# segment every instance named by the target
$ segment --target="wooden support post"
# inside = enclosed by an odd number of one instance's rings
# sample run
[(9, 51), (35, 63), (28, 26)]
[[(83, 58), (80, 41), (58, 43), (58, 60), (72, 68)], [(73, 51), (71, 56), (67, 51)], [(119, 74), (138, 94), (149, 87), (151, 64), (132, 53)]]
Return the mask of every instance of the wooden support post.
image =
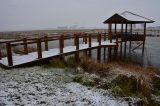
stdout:
[(48, 51), (48, 37), (46, 35), (44, 38), (45, 47), (45, 51)]
[(83, 44), (85, 41), (85, 34), (83, 32)]
[(63, 49), (64, 47), (64, 35), (61, 35), (59, 38), (59, 43), (60, 55), (60, 60), (64, 61)]
[(76, 50), (79, 50), (79, 35), (77, 35), (79, 34), (75, 35), (75, 38)]
[(122, 43), (123, 31), (123, 22), (121, 25), (121, 36), (120, 49), (120, 59), (122, 56)]
[(104, 47), (104, 56), (103, 59), (105, 63), (106, 55), (106, 47)]
[(24, 47), (24, 54), (28, 54), (28, 51), (27, 40), (26, 38), (23, 39)]
[(115, 34), (117, 31), (117, 24), (115, 22)]
[(119, 47), (118, 42), (118, 34), (116, 32), (116, 47), (114, 47), (114, 58), (117, 59), (118, 53), (118, 45)]
[(97, 38), (99, 45), (99, 47), (97, 49), (97, 60), (100, 61), (101, 59), (101, 34), (98, 33)]
[(85, 34), (85, 44), (87, 44), (87, 34)]
[(100, 47), (101, 44), (101, 35), (102, 34), (98, 33), (97, 38), (97, 40), (99, 44)]
[(79, 57), (79, 50), (78, 52), (79, 48), (79, 35), (77, 34), (76, 33), (75, 38), (76, 50), (77, 50), (75, 54), (75, 58), (78, 63)]
[(2, 58), (1, 47), (0, 50), (0, 61)]
[(145, 45), (146, 33), (146, 23), (144, 23), (144, 34), (145, 38), (143, 42), (142, 55), (144, 55), (144, 49)]
[(7, 42), (6, 45), (7, 53), (8, 65), (8, 66), (12, 66), (13, 65), (13, 61), (12, 54), (11, 46), (10, 42)]
[(127, 28), (128, 24), (126, 24), (125, 35), (125, 39), (124, 37), (125, 42), (124, 49), (124, 56), (126, 56), (126, 51), (127, 39), (126, 40), (127, 34)]
[(123, 42), (121, 40), (120, 45), (120, 60), (122, 57), (122, 48), (123, 44), (122, 46)]
[(41, 43), (41, 39), (39, 37), (37, 40), (37, 47), (38, 59), (41, 59), (42, 57), (42, 50)]
[(111, 44), (112, 42), (112, 25), (113, 24), (109, 23), (109, 28), (108, 32), (109, 36), (108, 34), (108, 38), (110, 41)]
[(92, 43), (91, 35), (90, 33), (88, 37), (89, 41), (89, 54), (88, 54), (90, 58), (92, 54), (90, 47), (92, 47), (91, 43)]
[(111, 62), (111, 58), (112, 48), (110, 47), (108, 47), (108, 61)]
[(61, 35), (59, 38), (59, 44), (60, 54), (64, 53), (63, 52), (64, 44), (64, 35)]
[(97, 50), (97, 60), (100, 61), (101, 59), (101, 47), (98, 47)]
[[(85, 34), (84, 37), (84, 43), (87, 44), (87, 34)], [(87, 57), (87, 50), (84, 51), (84, 52)]]
[(104, 41), (106, 41), (106, 31), (104, 34)]
[[(129, 55), (131, 52), (131, 40), (130, 38), (129, 50)], [(132, 23), (130, 29), (131, 37), (132, 35)]]

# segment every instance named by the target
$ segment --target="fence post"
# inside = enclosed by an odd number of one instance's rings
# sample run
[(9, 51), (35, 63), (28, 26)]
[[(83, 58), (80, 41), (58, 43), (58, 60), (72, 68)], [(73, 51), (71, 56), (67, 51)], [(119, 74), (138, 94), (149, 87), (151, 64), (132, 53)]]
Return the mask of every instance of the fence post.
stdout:
[(28, 51), (27, 40), (26, 38), (23, 39), (24, 47), (24, 54), (28, 54)]
[(6, 45), (7, 53), (8, 65), (11, 66), (13, 65), (13, 61), (12, 56), (11, 46), (10, 42), (7, 42)]
[(42, 52), (41, 43), (41, 39), (39, 37), (37, 40), (37, 49), (38, 55), (38, 59), (41, 59), (42, 57)]
[(45, 47), (45, 51), (48, 51), (48, 37), (46, 35), (44, 38)]

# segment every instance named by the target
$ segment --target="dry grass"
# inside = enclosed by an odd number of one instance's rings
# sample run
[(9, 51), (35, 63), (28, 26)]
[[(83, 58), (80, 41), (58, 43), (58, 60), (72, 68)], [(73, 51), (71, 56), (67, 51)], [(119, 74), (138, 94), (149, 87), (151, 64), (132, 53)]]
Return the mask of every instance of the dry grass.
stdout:
[[(24, 54), (24, 50), (23, 47), (13, 47), (13, 49), (12, 49), (14, 53), (19, 54)], [(36, 48), (32, 47), (28, 47), (28, 52), (36, 52), (38, 50)]]
[(143, 67), (132, 62), (119, 61), (117, 62), (113, 62), (109, 64), (108, 64), (114, 74), (120, 74), (130, 76), (135, 76), (139, 82), (144, 84), (142, 85), (144, 85), (148, 88), (152, 89), (153, 87), (152, 82), (153, 84), (153, 76), (157, 74), (158, 71), (159, 73), (159, 69), (152, 67)]
[(85, 71), (90, 72), (95, 72), (99, 73), (104, 72), (108, 72), (110, 68), (104, 63), (100, 63), (93, 59), (87, 57), (83, 55), (83, 56), (80, 57), (80, 65)]

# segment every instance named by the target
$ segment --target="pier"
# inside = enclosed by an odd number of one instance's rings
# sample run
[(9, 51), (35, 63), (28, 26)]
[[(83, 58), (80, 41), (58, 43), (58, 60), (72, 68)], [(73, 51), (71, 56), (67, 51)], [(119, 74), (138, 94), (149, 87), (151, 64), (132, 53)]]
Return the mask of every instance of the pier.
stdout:
[[(114, 54), (115, 57), (119, 56), (121, 58), (126, 56), (127, 45), (129, 42), (129, 51), (134, 50), (140, 46), (142, 46), (142, 54), (144, 53), (144, 49), (146, 36), (146, 24), (149, 23), (153, 23), (154, 21), (136, 14), (126, 11), (121, 14), (117, 14), (117, 13), (112, 16), (105, 21), (104, 20), (104, 24), (108, 24), (108, 32), (106, 33), (76, 33), (72, 35), (64, 34), (56, 36), (48, 37), (50, 36), (45, 36), (38, 38), (25, 38), (16, 40), (0, 42), (0, 45), (5, 45), (6, 53), (7, 53), (6, 57), (2, 57), (1, 52), (2, 47), (1, 49), (0, 47), (0, 65), (6, 68), (12, 68), (31, 63), (42, 62), (57, 57), (63, 60), (65, 56), (75, 54), (75, 58), (78, 62), (80, 52), (84, 52), (87, 56), (91, 57), (92, 51), (92, 49), (97, 49), (97, 61), (101, 61), (101, 51), (102, 47), (104, 49), (103, 58), (105, 61), (106, 57), (106, 50), (108, 50), (108, 55), (107, 57), (108, 61), (111, 61), (111, 56)], [(131, 27), (135, 24), (142, 24), (144, 25), (144, 29), (143, 34), (133, 33), (133, 27)], [(12, 48), (16, 46), (21, 46), (19, 45), (23, 46), (23, 54), (19, 55), (13, 55), (13, 51)], [(49, 42), (52, 42), (50, 41), (55, 41), (59, 44), (59, 48), (53, 48), (49, 49)], [(29, 52), (28, 47), (29, 44), (35, 44), (36, 46), (36, 51), (34, 52)], [(73, 45), (65, 46), (64, 42), (69, 39), (74, 41)], [(141, 43), (134, 48), (132, 48), (132, 41), (140, 41)], [(117, 27), (119, 24), (120, 26), (120, 32)], [(44, 47), (44, 50), (41, 48)], [(112, 27), (114, 24), (114, 28)], [(113, 50), (114, 48), (114, 52), (112, 52)]]

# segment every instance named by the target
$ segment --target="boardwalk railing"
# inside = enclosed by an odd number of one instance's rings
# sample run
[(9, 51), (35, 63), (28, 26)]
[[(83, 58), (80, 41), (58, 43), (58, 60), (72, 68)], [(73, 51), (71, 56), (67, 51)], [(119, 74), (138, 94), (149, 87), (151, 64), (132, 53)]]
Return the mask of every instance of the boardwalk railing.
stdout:
[[(23, 50), (25, 55), (27, 55), (29, 53), (28, 46), (30, 44), (36, 44), (37, 46), (37, 55), (38, 55), (37, 59), (41, 59), (43, 58), (42, 51), (42, 41), (44, 45), (44, 50), (47, 51), (49, 50), (48, 43), (51, 41), (59, 41), (59, 53), (62, 54), (65, 52), (63, 51), (64, 45), (64, 41), (68, 39), (73, 39), (74, 41), (74, 46), (76, 46), (76, 49), (78, 52), (79, 48), (79, 39), (81, 38), (83, 40), (84, 44), (88, 44), (88, 48), (91, 48), (92, 47), (91, 43), (92, 45), (92, 39), (95, 38), (93, 39), (97, 38), (97, 41), (100, 47), (102, 40), (103, 41), (104, 41), (108, 38), (107, 37), (106, 33), (91, 34), (81, 33), (76, 33), (78, 34), (70, 35), (63, 35), (50, 37), (46, 36), (39, 38), (27, 38), (29, 39), (25, 38), (16, 40), (0, 42), (0, 46), (1, 44), (5, 44), (6, 45), (6, 49), (8, 62), (8, 66), (13, 66), (13, 60), (12, 55), (13, 57), (12, 51), (12, 47), (13, 47), (17, 46), (22, 45), (24, 50)], [(97, 48), (98, 52), (97, 50), (98, 55), (97, 55), (98, 57), (96, 58), (100, 59), (100, 48), (101, 47)], [(1, 48), (0, 51), (0, 60), (2, 59), (1, 54)], [(117, 36), (116, 42), (117, 42), (116, 44), (118, 45), (118, 38)]]

